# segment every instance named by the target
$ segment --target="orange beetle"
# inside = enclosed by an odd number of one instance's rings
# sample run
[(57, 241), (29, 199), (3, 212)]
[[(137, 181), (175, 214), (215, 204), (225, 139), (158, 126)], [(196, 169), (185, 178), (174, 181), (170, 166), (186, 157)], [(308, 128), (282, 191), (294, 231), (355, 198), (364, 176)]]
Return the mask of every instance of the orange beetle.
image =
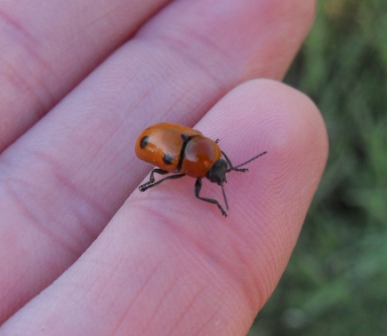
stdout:
[[(145, 129), (139, 136), (136, 142), (135, 151), (138, 158), (159, 168), (153, 169), (150, 175), (149, 181), (139, 186), (140, 191), (144, 191), (159, 184), (168, 179), (176, 179), (187, 175), (196, 178), (195, 189), (194, 187), (195, 195), (198, 199), (211, 203), (216, 204), (223, 216), (227, 216), (227, 214), (218, 201), (214, 199), (201, 197), (200, 192), (202, 185), (202, 178), (206, 177), (212, 182), (216, 183), (221, 186), (226, 207), (228, 210), (228, 205), (223, 186), (226, 181), (226, 173), (231, 171), (246, 172), (248, 169), (240, 167), (250, 162), (267, 153), (266, 151), (259, 154), (244, 163), (234, 166), (224, 152), (222, 152), (217, 144), (218, 140), (214, 141), (206, 137), (200, 132), (185, 126), (172, 123), (159, 123)], [(166, 177), (155, 182), (154, 173), (164, 175), (170, 173), (178, 173)]]

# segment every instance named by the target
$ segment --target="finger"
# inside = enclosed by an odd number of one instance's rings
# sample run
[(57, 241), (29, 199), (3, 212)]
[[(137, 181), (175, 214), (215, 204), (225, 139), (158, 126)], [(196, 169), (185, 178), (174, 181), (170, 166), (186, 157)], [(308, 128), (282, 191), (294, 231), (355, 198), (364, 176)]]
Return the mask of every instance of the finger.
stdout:
[(0, 152), (40, 118), (111, 52), (133, 33), (150, 15), (167, 2), (167, 0), (125, 1), (121, 0), (107, 1), (92, 1), (88, 0), (67, 2), (49, 1), (30, 1), (26, 0), (16, 1), (1, 1), (0, 8), (0, 24), (2, 31), (0, 38), (0, 45), (4, 46), (0, 56), (2, 67), (0, 74), (0, 87), (2, 88), (0, 98)]
[[(153, 24), (153, 20), (131, 41), (111, 57), (60, 104), (16, 143), (5, 151), (0, 158), (1, 181), (0, 194), (0, 214), (3, 224), (0, 229), (0, 259), (4, 267), (0, 280), (0, 295), (4, 303), (0, 308), (0, 316), (7, 316), (50, 283), (77, 258), (97, 236), (117, 209), (150, 168), (135, 158), (133, 148), (136, 137), (144, 127), (155, 121), (168, 120), (192, 125), (222, 96), (231, 88), (249, 76), (260, 76), (262, 69), (271, 68), (273, 78), (285, 70), (308, 28), (307, 23), (300, 26), (298, 14), (305, 11), (305, 1), (281, 1), (278, 8), (270, 5), (273, 1), (254, 2), (248, 1), (222, 1), (222, 16), (216, 11), (211, 11), (212, 5), (204, 1), (176, 1), (154, 18), (159, 24)], [(189, 54), (186, 45), (179, 45), (177, 36), (169, 37), (175, 30), (165, 31), (162, 40), (157, 33), (164, 25), (183, 24), (182, 16), (190, 18), (191, 26), (181, 29), (180, 41), (191, 40)], [(284, 27), (271, 34), (262, 27), (246, 24), (246, 17)], [(285, 50), (279, 41), (289, 41), (289, 35), (292, 42)], [(267, 54), (284, 55), (274, 60), (275, 67)], [(213, 35), (215, 25), (222, 33)], [(193, 14), (201, 24), (195, 26)], [(151, 31), (157, 36), (152, 40)], [(217, 22), (213, 27), (209, 22)], [(264, 42), (265, 48), (259, 47)]]
[[(313, 103), (303, 95), (288, 87), (272, 81), (260, 80), (242, 85), (224, 98), (196, 127), (204, 133), (221, 139), (222, 148), (236, 161), (241, 161), (264, 149), (268, 154), (250, 164), (248, 173), (230, 173), (228, 187), (231, 207), (228, 218), (224, 219), (214, 205), (201, 202), (193, 197), (193, 180), (188, 178), (163, 184), (145, 193), (136, 192), (132, 195), (92, 246), (69, 270), (39, 296), (29, 303), (3, 326), (2, 335), (36, 334), (44, 327), (52, 333), (67, 335), (89, 334), (94, 335), (186, 335), (190, 334), (211, 335), (245, 335), (258, 311), (270, 296), (286, 265), (322, 173), (327, 157), (327, 137), (322, 119)], [(218, 188), (207, 188), (207, 193), (219, 192)]]

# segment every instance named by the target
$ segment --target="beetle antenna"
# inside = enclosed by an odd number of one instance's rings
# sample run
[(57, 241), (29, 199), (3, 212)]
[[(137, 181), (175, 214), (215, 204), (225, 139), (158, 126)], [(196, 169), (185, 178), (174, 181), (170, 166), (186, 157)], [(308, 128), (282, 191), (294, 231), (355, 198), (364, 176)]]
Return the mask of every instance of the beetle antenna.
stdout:
[(223, 195), (226, 207), (227, 210), (229, 210), (228, 204), (224, 188), (223, 184), (221, 184), (222, 190)]
[(263, 152), (255, 156), (247, 161), (236, 166), (231, 167), (225, 172), (230, 172), (230, 171), (245, 165), (258, 158), (262, 156), (268, 152), (266, 151)]

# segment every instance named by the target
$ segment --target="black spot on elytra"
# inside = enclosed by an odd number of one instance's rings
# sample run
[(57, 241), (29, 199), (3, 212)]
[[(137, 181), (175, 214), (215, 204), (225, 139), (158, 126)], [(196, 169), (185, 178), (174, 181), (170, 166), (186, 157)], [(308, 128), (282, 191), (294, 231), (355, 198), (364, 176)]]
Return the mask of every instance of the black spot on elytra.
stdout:
[(171, 165), (173, 162), (173, 158), (172, 156), (168, 154), (164, 154), (163, 158), (163, 162), (168, 165)]
[(149, 136), (145, 136), (141, 139), (140, 144), (141, 149), (145, 149), (149, 142)]

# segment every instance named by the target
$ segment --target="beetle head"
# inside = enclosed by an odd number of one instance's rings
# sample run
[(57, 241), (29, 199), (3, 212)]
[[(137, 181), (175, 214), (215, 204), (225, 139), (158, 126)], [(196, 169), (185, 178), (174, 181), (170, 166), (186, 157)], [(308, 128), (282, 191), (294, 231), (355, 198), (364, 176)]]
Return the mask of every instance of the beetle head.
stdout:
[(216, 183), (219, 185), (223, 185), (226, 180), (226, 174), (228, 166), (226, 161), (223, 159), (218, 159), (210, 169), (207, 173), (206, 176), (211, 182)]

